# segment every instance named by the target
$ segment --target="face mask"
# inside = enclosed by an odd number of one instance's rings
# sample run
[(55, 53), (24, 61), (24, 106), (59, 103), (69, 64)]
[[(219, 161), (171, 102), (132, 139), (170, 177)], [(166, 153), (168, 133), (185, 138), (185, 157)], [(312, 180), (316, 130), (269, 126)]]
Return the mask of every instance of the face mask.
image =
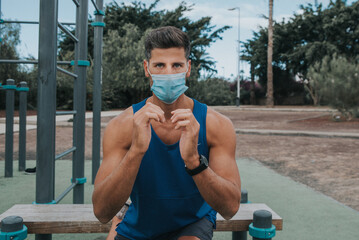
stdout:
[(178, 97), (184, 93), (188, 88), (185, 84), (185, 80), (186, 74), (188, 70), (186, 72), (175, 74), (151, 74), (148, 68), (148, 71), (151, 76), (153, 81), (153, 86), (152, 84), (151, 90), (161, 101), (167, 104), (171, 104), (176, 101)]

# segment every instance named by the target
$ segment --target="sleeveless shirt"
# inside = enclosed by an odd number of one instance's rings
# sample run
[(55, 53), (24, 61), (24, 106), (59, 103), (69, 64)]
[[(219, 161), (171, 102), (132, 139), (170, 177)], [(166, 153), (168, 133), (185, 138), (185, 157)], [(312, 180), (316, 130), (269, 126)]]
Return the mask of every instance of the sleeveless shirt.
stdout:
[[(124, 218), (116, 229), (119, 234), (130, 239), (142, 240), (155, 239), (161, 235), (167, 233), (177, 230), (187, 225), (195, 222), (205, 217), (215, 225), (216, 219), (216, 211), (209, 206), (202, 197), (193, 179), (185, 170), (185, 165), (183, 160), (180, 155), (179, 142), (171, 145), (164, 144), (151, 127), (151, 138), (149, 147), (142, 160), (130, 197), (132, 202)], [(209, 153), (206, 138), (206, 126), (207, 106), (193, 99), (194, 102), (193, 113), (200, 126), (198, 142), (198, 153), (209, 159)], [(139, 103), (132, 105), (134, 114), (146, 104), (146, 99)]]

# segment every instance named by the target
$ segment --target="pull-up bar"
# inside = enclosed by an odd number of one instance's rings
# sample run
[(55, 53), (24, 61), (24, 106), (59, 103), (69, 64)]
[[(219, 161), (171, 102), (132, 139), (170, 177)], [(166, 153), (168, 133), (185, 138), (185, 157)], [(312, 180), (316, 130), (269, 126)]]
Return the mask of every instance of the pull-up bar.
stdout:
[(68, 71), (62, 68), (58, 67), (57, 66), (57, 70), (58, 70), (63, 73), (75, 78), (78, 78), (78, 75)]
[[(17, 64), (38, 64), (38, 60), (18, 60), (4, 59), (0, 59), (0, 63), (4, 63)], [(57, 64), (62, 65), (71, 65), (71, 61), (57, 61)]]
[[(37, 21), (22, 21), (12, 20), (8, 20), (0, 19), (0, 23), (12, 23), (27, 24), (39, 24), (39, 22)], [(63, 22), (65, 23), (60, 23), (63, 25), (76, 25), (75, 23)]]
[(80, 5), (78, 1), (79, 0), (73, 0), (73, 1), (77, 8), (78, 7), (80, 6)]
[(59, 22), (58, 23), (58, 27), (70, 37), (73, 41), (77, 43), (78, 42), (78, 38), (75, 37), (64, 25)]
[(98, 7), (96, 3), (95, 4), (94, 0), (91, 0), (91, 1), (93, 5), (96, 10), (96, 12), (100, 12), (101, 11)]

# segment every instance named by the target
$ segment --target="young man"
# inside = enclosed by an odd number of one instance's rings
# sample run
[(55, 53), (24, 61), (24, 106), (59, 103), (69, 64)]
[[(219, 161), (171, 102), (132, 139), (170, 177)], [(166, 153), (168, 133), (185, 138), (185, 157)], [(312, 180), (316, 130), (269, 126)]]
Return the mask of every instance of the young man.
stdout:
[(105, 131), (103, 142), (103, 161), (96, 177), (93, 196), (94, 214), (103, 223), (110, 221), (130, 197), (132, 202), (123, 220), (116, 228), (117, 235), (115, 239), (162, 239), (166, 240), (173, 239), (188, 240), (201, 239), (212, 239), (216, 218), (216, 211), (229, 220), (238, 210), (240, 202), (240, 178), (235, 159), (236, 136), (233, 126), (229, 119), (184, 94), (186, 90), (185, 81), (190, 75), (191, 66), (189, 37), (176, 27), (162, 27), (149, 32), (145, 42), (146, 58), (143, 63), (145, 74), (149, 79), (153, 96), (129, 108), (110, 122)]

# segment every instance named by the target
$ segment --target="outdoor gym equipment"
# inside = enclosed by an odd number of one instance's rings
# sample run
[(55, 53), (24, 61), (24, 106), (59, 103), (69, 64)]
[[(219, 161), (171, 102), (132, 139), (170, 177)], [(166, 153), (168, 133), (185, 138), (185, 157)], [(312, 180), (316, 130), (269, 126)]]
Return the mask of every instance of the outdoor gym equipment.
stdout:
[(17, 88), (13, 79), (9, 79), (6, 81), (6, 85), (0, 85), (0, 90), (5, 90), (6, 94), (6, 123), (5, 146), (5, 177), (13, 177), (13, 138), (14, 132), (13, 128), (14, 120), (15, 92), (19, 92), (19, 171), (24, 171), (26, 164), (26, 120), (27, 98), (27, 93), (29, 89), (26, 82), (21, 82)]
[[(96, 217), (94, 216), (92, 204), (63, 204), (49, 205), (43, 204), (39, 205), (27, 204), (19, 204), (13, 206), (4, 213), (0, 215), (0, 219), (10, 216), (23, 216), (24, 222), (28, 229), (28, 234), (40, 234), (63, 233), (108, 233), (111, 227), (111, 222), (104, 224), (100, 223)], [(276, 230), (282, 230), (283, 219), (265, 204), (255, 203), (249, 203), (247, 204), (242, 204), (239, 210), (231, 220), (225, 220), (221, 215), (217, 214), (216, 228), (215, 231), (230, 231), (235, 232), (242, 231), (247, 232), (250, 224), (253, 222), (254, 213), (258, 210), (266, 210), (272, 214), (272, 218), (271, 223), (276, 226)], [(234, 240), (243, 240), (239, 238), (231, 238)], [(261, 229), (257, 224), (257, 229)]]
[[(31, 64), (38, 64), (38, 77), (37, 138), (36, 182), (36, 204), (50, 204), (57, 203), (69, 192), (73, 189), (73, 203), (84, 204), (84, 184), (86, 180), (84, 176), (85, 121), (86, 101), (86, 69), (90, 64), (87, 59), (88, 19), (88, 0), (73, 0), (76, 10), (76, 26), (74, 34), (67, 28), (66, 24), (58, 22), (58, 0), (40, 0), (40, 13), (39, 22), (17, 21), (17, 23), (34, 24), (39, 24), (39, 49), (38, 60), (1, 60), (0, 63)], [(94, 67), (93, 134), (93, 181), (98, 170), (100, 159), (100, 139), (101, 83), (102, 32), (104, 27), (103, 18), (103, 0), (91, 0), (95, 8), (96, 22), (92, 23), (95, 30), (94, 54), (95, 58)], [(72, 111), (62, 112), (56, 112), (56, 76), (57, 70), (74, 78), (74, 106)], [(64, 114), (73, 114), (73, 147), (55, 156), (55, 116)], [(71, 184), (60, 197), (54, 200), (54, 192), (55, 160), (64, 156), (73, 152), (73, 171)], [(75, 49), (75, 61), (57, 62), (57, 31), (58, 27), (74, 41)], [(74, 65), (74, 73), (62, 68), (58, 64)], [(37, 235), (35, 239), (51, 239), (51, 234)], [(10, 23), (14, 21), (2, 20), (0, 15), (0, 23)], [(1, 0), (0, 2), (0, 13), (1, 11)]]

